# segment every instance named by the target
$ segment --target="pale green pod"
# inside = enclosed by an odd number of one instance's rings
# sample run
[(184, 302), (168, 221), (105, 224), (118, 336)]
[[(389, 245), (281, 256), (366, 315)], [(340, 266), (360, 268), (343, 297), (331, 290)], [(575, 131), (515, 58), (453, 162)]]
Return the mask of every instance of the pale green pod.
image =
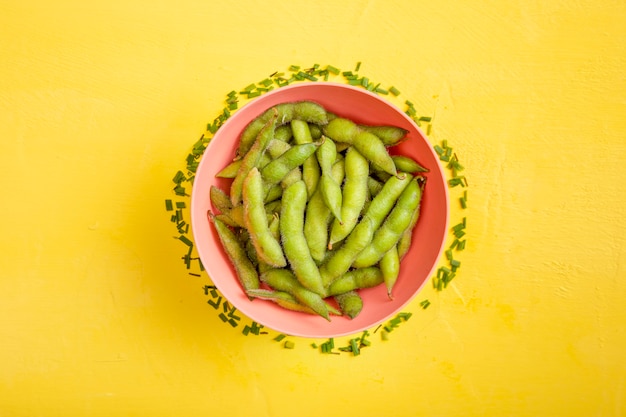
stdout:
[(331, 229), (329, 241), (331, 246), (345, 238), (350, 233), (357, 223), (362, 210), (368, 197), (368, 189), (369, 167), (368, 161), (354, 148), (351, 147), (346, 153), (345, 162), (345, 178), (342, 192), (341, 223), (338, 218), (334, 220)]
[(278, 240), (270, 233), (267, 215), (264, 203), (264, 193), (262, 179), (260, 173), (257, 168), (252, 168), (246, 177), (243, 187), (243, 200), (244, 222), (249, 233), (257, 253), (259, 260), (276, 267), (283, 267), (287, 265), (282, 248)]
[(353, 262), (352, 267), (359, 268), (375, 265), (383, 256), (387, 252), (394, 246), (395, 246), (405, 231), (409, 227), (413, 213), (421, 200), (421, 190), (419, 184), (416, 179), (413, 179), (402, 192), (393, 208), (382, 224), (376, 231), (370, 244), (360, 252)]
[(325, 291), (318, 267), (311, 255), (304, 232), (304, 219), (307, 202), (306, 186), (302, 180), (294, 183), (284, 190), (281, 208), (280, 223), (280, 228), (281, 240), (284, 252), (291, 269), (298, 280), (304, 287), (318, 294), (323, 295)]
[(301, 284), (290, 270), (286, 269), (271, 269), (261, 274), (260, 279), (271, 288), (277, 291), (283, 291), (290, 294), (301, 303), (309, 307), (319, 315), (330, 321), (329, 314), (328, 305), (320, 295), (307, 289)]
[(382, 272), (379, 267), (368, 267), (366, 268), (353, 269), (343, 274), (331, 283), (328, 289), (328, 294), (334, 296), (356, 290), (374, 287), (384, 282)]
[(342, 313), (352, 319), (356, 318), (363, 309), (363, 300), (357, 291), (351, 291), (339, 294), (334, 297), (338, 304)]
[(386, 287), (388, 298), (393, 299), (393, 288), (398, 278), (400, 270), (400, 260), (397, 245), (394, 245), (391, 249), (384, 254), (380, 260), (379, 265), (383, 277), (383, 281)]

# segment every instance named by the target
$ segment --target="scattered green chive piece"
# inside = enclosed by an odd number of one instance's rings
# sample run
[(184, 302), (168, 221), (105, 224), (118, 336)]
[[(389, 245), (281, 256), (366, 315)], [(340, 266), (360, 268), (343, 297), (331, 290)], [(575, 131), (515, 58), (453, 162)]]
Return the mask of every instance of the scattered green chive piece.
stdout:
[(337, 68), (331, 65), (327, 65), (326, 70), (331, 73), (335, 75), (338, 75), (340, 72), (341, 71)]
[(400, 95), (400, 92), (396, 87), (392, 86), (390, 87), (389, 88), (389, 92), (395, 96), (396, 96)]
[(358, 344), (356, 343), (359, 339), (357, 338), (355, 338), (350, 340), (350, 345), (352, 349), (352, 352), (354, 356), (358, 356), (360, 354), (360, 350)]
[(286, 336), (285, 334), (281, 334), (277, 335), (274, 339), (275, 341), (279, 342), (283, 340)]
[(168, 199), (166, 199), (165, 202), (166, 210), (168, 211), (172, 211), (173, 209), (173, 204), (172, 200)]
[(389, 339), (388, 331), (384, 330), (382, 331), (381, 332), (381, 340), (386, 341)]
[(359, 62), (357, 62), (356, 66), (354, 71), (357, 72), (359, 71), (361, 64), (360, 60)]
[(299, 70), (300, 68), (301, 67), (296, 65), (292, 65), (289, 67), (289, 71), (290, 71), (294, 72)]
[(296, 344), (292, 341), (286, 340), (288, 341), (285, 341), (283, 346), (287, 349), (294, 349), (295, 345)]
[(251, 327), (247, 325), (246, 325), (243, 330), (242, 333), (246, 336), (248, 335), (251, 329)]
[(186, 237), (187, 236), (181, 235), (180, 236), (176, 238), (178, 239), (188, 246), (191, 247), (193, 246), (193, 242)]

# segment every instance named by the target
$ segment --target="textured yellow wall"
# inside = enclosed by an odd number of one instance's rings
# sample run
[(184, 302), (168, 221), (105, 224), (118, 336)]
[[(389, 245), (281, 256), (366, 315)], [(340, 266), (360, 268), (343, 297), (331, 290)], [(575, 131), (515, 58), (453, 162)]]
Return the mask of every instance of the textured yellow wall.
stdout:
[[(68, 1), (4, 0), (0, 5), (0, 181), (2, 188), (0, 253), (0, 416), (214, 415), (223, 411), (227, 416), (354, 415), (436, 416), (621, 416), (626, 415), (625, 250), (626, 78), (626, 4), (622, 1), (451, 1), (225, 2), (195, 1)], [(378, 336), (360, 356), (320, 354), (309, 346), (310, 340), (295, 338), (296, 348), (288, 351), (272, 340), (273, 334), (247, 337), (219, 320), (202, 289), (209, 279), (189, 275), (179, 257), (184, 252), (162, 203), (173, 196), (171, 179), (206, 125), (221, 111), (225, 94), (291, 65), (330, 64), (350, 70), (361, 60), (361, 74), (402, 90), (402, 97), (412, 99), (421, 114), (434, 116), (432, 142), (447, 139), (464, 163), (469, 184), (469, 208), (463, 211), (453, 203), (452, 220), (468, 217), (468, 242), (459, 276), (441, 293), (429, 287), (406, 309), (415, 314), (383, 343)], [(433, 304), (423, 311), (417, 302), (427, 297)]]

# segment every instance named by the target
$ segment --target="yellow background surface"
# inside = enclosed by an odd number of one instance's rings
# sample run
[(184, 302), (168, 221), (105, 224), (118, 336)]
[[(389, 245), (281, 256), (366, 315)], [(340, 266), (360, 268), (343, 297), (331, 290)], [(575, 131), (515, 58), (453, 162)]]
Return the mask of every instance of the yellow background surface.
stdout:
[[(378, 415), (401, 416), (620, 416), (626, 415), (625, 312), (626, 160), (626, 4), (622, 1), (319, 1), (67, 1), (4, 0), (0, 5), (0, 164), (2, 192), (0, 254), (0, 416), (204, 416)], [(186, 252), (164, 207), (165, 198), (174, 198), (172, 178), (207, 125), (223, 110), (225, 94), (291, 65), (330, 64), (349, 71), (361, 60), (361, 74), (401, 90), (401, 98), (412, 99), (420, 114), (433, 115), (432, 143), (447, 139), (467, 169), (469, 208), (463, 211), (452, 201), (451, 223), (466, 215), (468, 242), (458, 277), (441, 293), (428, 286), (406, 310), (414, 314), (383, 342), (376, 333), (361, 355), (323, 355), (309, 345), (319, 340), (292, 338), (296, 347), (290, 351), (272, 340), (274, 333), (247, 336), (221, 321), (202, 288), (209, 278), (190, 275), (179, 257)], [(425, 311), (417, 303), (425, 298), (432, 302)]]

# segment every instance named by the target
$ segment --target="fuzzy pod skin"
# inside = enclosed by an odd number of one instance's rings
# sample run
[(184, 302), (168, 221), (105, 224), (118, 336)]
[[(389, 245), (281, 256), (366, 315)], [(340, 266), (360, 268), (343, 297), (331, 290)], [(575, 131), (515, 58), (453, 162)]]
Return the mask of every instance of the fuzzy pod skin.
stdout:
[(337, 279), (347, 272), (358, 255), (371, 241), (375, 231), (373, 223), (368, 217), (364, 217), (355, 227), (346, 239), (345, 243), (338, 249), (330, 253), (320, 268), (320, 271), (324, 286), (327, 287)]
[(331, 246), (345, 238), (357, 224), (360, 214), (363, 209), (369, 193), (368, 187), (369, 169), (368, 162), (355, 148), (351, 147), (346, 151), (345, 164), (345, 180), (342, 191), (341, 222), (337, 218), (332, 224), (329, 241)]
[(359, 294), (355, 291), (350, 291), (345, 293), (337, 295), (334, 298), (337, 302), (342, 313), (352, 319), (356, 318), (363, 309), (363, 300)]
[(275, 184), (279, 182), (290, 172), (304, 163), (309, 157), (315, 153), (320, 143), (314, 142), (297, 145), (291, 147), (271, 162), (266, 165), (261, 171), (262, 177), (267, 184)]
[(230, 191), (231, 205), (236, 206), (240, 204), (242, 196), (243, 184), (250, 170), (259, 166), (260, 161), (265, 152), (265, 149), (273, 138), (273, 135), (276, 124), (277, 114), (275, 111), (273, 115), (263, 127), (257, 136), (251, 148), (244, 156), (236, 176), (231, 183)]
[(280, 234), (284, 253), (294, 274), (300, 283), (306, 288), (320, 295), (324, 295), (325, 291), (320, 273), (317, 265), (311, 255), (304, 232), (304, 219), (307, 202), (307, 196), (306, 187), (303, 181), (297, 181), (284, 190), (284, 196), (281, 207), (280, 222)]
[(259, 260), (276, 267), (283, 267), (287, 265), (280, 242), (270, 233), (267, 215), (264, 203), (264, 190), (261, 175), (257, 168), (253, 168), (247, 175), (243, 185), (243, 200), (244, 222), (249, 233), (257, 253)]
[(233, 231), (223, 222), (209, 211), (208, 216), (211, 222), (214, 226), (216, 230), (221, 243), (231, 263), (235, 269), (238, 279), (244, 290), (257, 289), (260, 285), (258, 273), (253, 263), (248, 257), (245, 249)]
[(407, 134), (408, 130), (398, 127), (394, 126), (378, 125), (359, 125), (359, 128), (375, 135), (381, 140), (386, 147), (390, 147), (395, 146), (403, 142), (408, 139)]
[(309, 307), (317, 314), (330, 321), (328, 305), (320, 295), (307, 289), (301, 285), (293, 273), (287, 269), (271, 269), (260, 275), (260, 280), (276, 291), (283, 291), (290, 294), (301, 303)]
[(416, 179), (412, 179), (399, 197), (397, 202), (381, 226), (376, 231), (371, 242), (355, 259), (352, 266), (356, 268), (360, 268), (375, 265), (384, 255), (388, 251), (397, 244), (402, 235), (409, 227), (414, 212), (421, 200), (421, 190), (419, 184)]
[(385, 285), (389, 299), (393, 299), (393, 288), (399, 276), (400, 268), (400, 257), (399, 257), (397, 245), (394, 245), (391, 249), (384, 254), (380, 260), (379, 264), (383, 277), (383, 281)]
[(366, 268), (353, 269), (345, 273), (338, 278), (329, 286), (328, 293), (329, 295), (334, 296), (356, 290), (366, 288), (371, 288), (383, 283), (383, 278), (382, 271), (377, 267), (368, 267)]

